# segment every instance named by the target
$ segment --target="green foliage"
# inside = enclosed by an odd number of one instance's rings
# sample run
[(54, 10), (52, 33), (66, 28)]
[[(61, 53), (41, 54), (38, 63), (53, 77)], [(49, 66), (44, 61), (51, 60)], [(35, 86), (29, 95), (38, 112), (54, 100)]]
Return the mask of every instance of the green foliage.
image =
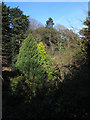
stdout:
[(39, 53), (37, 48), (37, 44), (32, 35), (30, 34), (24, 41), (20, 49), (17, 61), (16, 63), (16, 67), (25, 75), (28, 82), (27, 83), (27, 85), (30, 81), (32, 83), (32, 88), (34, 93), (35, 93), (37, 88), (41, 89), (43, 85), (44, 81), (44, 76), (45, 78), (44, 72), (43, 65), (40, 54)]
[(10, 85), (12, 92), (13, 96), (14, 95), (20, 96), (23, 95), (24, 91), (23, 84), (24, 86), (25, 77), (23, 76), (16, 76), (18, 77), (10, 78)]
[(73, 57), (73, 63), (74, 61), (77, 65), (84, 64), (85, 64), (86, 60), (86, 52), (85, 51), (83, 52), (82, 48), (79, 48), (74, 52)]
[[(49, 119), (47, 118), (52, 119), (54, 118), (55, 120), (59, 119), (64, 120), (68, 119), (72, 120), (76, 119), (83, 120), (81, 119), (89, 120), (88, 102), (90, 101), (88, 97), (88, 95), (89, 87), (86, 87), (90, 84), (89, 75), (90, 68), (88, 67), (88, 63), (86, 64), (89, 53), (87, 50), (89, 49), (89, 35), (90, 37), (89, 30), (89, 25), (87, 30), (86, 28), (84, 32), (85, 37), (79, 42), (79, 40), (78, 36), (71, 31), (64, 29), (61, 34), (61, 32), (49, 27), (44, 28), (44, 27), (34, 30), (33, 33), (35, 40), (31, 34), (23, 41), (18, 55), (16, 55), (15, 59), (13, 59), (16, 64), (16, 68), (18, 68), (21, 73), (20, 77), (18, 74), (13, 76), (13, 73), (16, 71), (10, 72), (8, 72), (4, 71), (4, 76), (3, 74), (4, 82), (4, 87), (3, 92), (4, 104), (3, 104), (6, 109), (3, 110), (3, 117), (6, 119), (18, 119), (19, 117), (19, 120), (26, 119)], [(15, 33), (16, 30), (19, 37), (17, 27), (19, 30), (19, 26), (16, 27), (17, 20), (14, 18), (15, 22), (11, 28)], [(51, 46), (53, 45), (55, 54), (51, 55)], [(7, 86), (9, 87), (9, 80), (8, 78), (12, 76), (14, 77), (10, 79), (10, 87), (12, 91), (12, 93), (8, 87)], [(17, 37), (17, 43), (19, 46), (18, 42), (19, 38), (15, 35), (15, 40)], [(16, 14), (16, 9), (17, 8), (11, 10)], [(18, 7), (17, 10), (21, 15), (23, 13), (19, 11), (18, 11)], [(8, 95), (8, 91), (10, 91), (10, 96)], [(89, 24), (89, 20), (85, 24)], [(20, 35), (23, 34), (21, 30)], [(55, 51), (55, 48), (59, 49)], [(15, 16), (17, 17), (19, 13)], [(13, 17), (13, 13), (12, 11), (12, 15)], [(43, 42), (40, 41), (42, 40)], [(39, 42), (38, 44), (36, 43)], [(21, 99), (24, 98), (23, 100)]]
[(29, 16), (24, 15), (22, 11), (17, 7), (15, 8), (11, 8), (10, 11), (10, 19), (11, 17), (10, 21), (11, 19), (11, 24), (10, 24), (12, 32), (12, 36), (15, 37), (17, 43), (18, 41), (18, 43), (21, 42), (24, 38), (24, 36), (27, 30), (29, 25), (29, 21), (28, 18)]
[(32, 31), (31, 33), (32, 33), (34, 37), (37, 42), (41, 42), (41, 40), (44, 44), (48, 53), (49, 53), (50, 50), (52, 54), (53, 53), (54, 54), (57, 50), (57, 52), (64, 48), (64, 49), (66, 48), (70, 48), (74, 49), (74, 48), (79, 46), (80, 42), (79, 36), (72, 31), (67, 29), (57, 31), (55, 28), (45, 27), (41, 27), (37, 29)]
[(11, 41), (10, 34), (11, 30), (9, 26), (10, 24), (10, 7), (7, 7), (2, 1), (2, 53), (3, 59), (2, 57), (3, 61), (3, 65), (4, 64), (8, 61), (8, 63), (9, 63), (11, 56), (10, 57), (11, 51)]
[(53, 21), (54, 20), (50, 17), (46, 22), (46, 27), (48, 27), (52, 28), (54, 24)]
[(33, 95), (36, 95), (35, 87), (35, 83), (34, 85), (34, 89), (33, 86), (33, 82), (29, 81), (25, 76), (21, 75), (22, 76), (17, 76), (13, 78), (10, 78), (10, 83), (11, 93), (13, 96), (17, 96), (18, 98), (23, 97), (25, 98), (25, 102), (27, 102), (28, 100), (28, 102), (32, 99)]
[[(47, 81), (49, 81), (49, 82), (53, 84), (57, 78), (58, 81), (59, 79), (58, 78), (60, 75), (59, 76), (60, 72), (59, 74), (53, 66), (52, 68), (52, 61), (50, 57), (51, 57), (47, 52), (46, 54), (45, 48), (42, 42), (38, 43), (37, 47), (38, 45), (39, 54), (40, 52), (42, 62), (44, 63), (43, 66), (47, 74)], [(52, 82), (50, 82), (50, 81), (51, 81)]]
[(82, 38), (82, 43), (83, 47), (81, 46), (83, 48), (83, 52), (86, 54), (87, 54), (86, 60), (87, 58), (86, 62), (90, 65), (90, 20), (89, 22), (88, 18), (86, 18), (86, 22), (85, 20), (83, 24), (86, 25), (86, 28), (82, 29), (80, 32), (80, 33), (83, 37)]
[(41, 42), (37, 44), (37, 46), (39, 53), (40, 53), (42, 62), (44, 63), (43, 66), (45, 69), (48, 75), (48, 77), (51, 76), (51, 62), (49, 58), (48, 60), (49, 57), (45, 50), (45, 48), (42, 42)]
[(19, 51), (20, 45), (21, 47), (21, 42), (25, 39), (25, 35), (29, 25), (29, 22), (28, 17), (30, 17), (23, 14), (23, 10), (22, 12), (18, 7), (14, 8), (11, 8), (10, 11), (10, 20), (11, 24), (10, 22), (11, 32), (11, 38), (12, 48), (11, 46), (12, 50), (12, 64), (14, 64), (13, 60), (16, 55)]
[(2, 51), (3, 55), (3, 60), (7, 62), (6, 63), (14, 64), (13, 60), (16, 55), (19, 51), (20, 45), (21, 47), (21, 42), (25, 39), (25, 35), (28, 28), (29, 24), (28, 16), (24, 15), (22, 11), (17, 7), (16, 8), (12, 8), (8, 7), (2, 2), (2, 39), (3, 53)]

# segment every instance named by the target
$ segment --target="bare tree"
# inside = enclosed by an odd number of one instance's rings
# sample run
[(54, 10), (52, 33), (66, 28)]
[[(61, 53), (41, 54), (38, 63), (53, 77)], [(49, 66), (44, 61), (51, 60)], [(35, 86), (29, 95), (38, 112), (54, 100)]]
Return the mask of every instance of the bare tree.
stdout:
[(39, 28), (44, 26), (44, 25), (35, 19), (33, 18), (29, 18), (30, 23), (29, 28), (31, 30)]

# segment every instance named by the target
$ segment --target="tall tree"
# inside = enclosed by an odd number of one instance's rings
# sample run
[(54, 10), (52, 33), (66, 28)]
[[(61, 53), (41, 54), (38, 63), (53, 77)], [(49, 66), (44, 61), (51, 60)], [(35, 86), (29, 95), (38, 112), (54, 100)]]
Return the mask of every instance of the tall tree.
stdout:
[(11, 8), (10, 11), (10, 24), (11, 32), (12, 40), (11, 38), (12, 48), (12, 60), (13, 60), (15, 56), (19, 51), (20, 43), (25, 39), (25, 35), (29, 25), (29, 21), (28, 18), (29, 16), (24, 15), (23, 12), (24, 11), (22, 11), (17, 7), (15, 8)]
[(13, 64), (15, 62), (13, 61), (15, 57), (18, 52), (22, 41), (25, 39), (26, 35), (25, 35), (27, 31), (29, 24), (28, 16), (24, 15), (22, 11), (17, 7), (16, 8), (12, 8), (8, 7), (2, 2), (2, 32), (3, 36), (2, 37), (3, 53), (3, 58), (6, 58), (7, 62), (8, 63), (12, 61)]
[(85, 20), (83, 24), (87, 27), (85, 28), (83, 28), (80, 32), (80, 33), (83, 37), (82, 38), (82, 43), (84, 43), (84, 48), (87, 53), (87, 59), (89, 66), (90, 64), (90, 18), (89, 20), (90, 16), (90, 11), (88, 11), (88, 17), (86, 17), (86, 22)]
[(43, 85), (44, 81), (44, 70), (42, 65), (41, 56), (39, 53), (38, 49), (37, 48), (37, 44), (35, 40), (31, 34), (24, 40), (24, 41), (21, 47), (20, 48), (19, 54), (18, 57), (16, 64), (16, 67), (26, 76), (27, 82), (26, 80), (27, 84), (31, 83), (31, 86), (28, 87), (31, 87), (33, 92), (36, 92), (36, 89), (41, 89)]
[(10, 41), (11, 43), (10, 39), (11, 41), (10, 35), (11, 31), (10, 26), (10, 7), (7, 7), (2, 1), (2, 53), (3, 59), (2, 57), (3, 61), (3, 64), (5, 64), (9, 61), (10, 57), (11, 49), (11, 44)]
[(90, 64), (90, 20), (87, 19), (84, 23), (85, 26), (86, 24), (88, 28), (85, 29), (84, 34), (87, 40), (86, 43), (86, 50), (88, 57), (87, 55), (88, 59), (89, 66)]
[(52, 28), (54, 24), (53, 21), (54, 20), (50, 17), (46, 22), (46, 27), (48, 27)]

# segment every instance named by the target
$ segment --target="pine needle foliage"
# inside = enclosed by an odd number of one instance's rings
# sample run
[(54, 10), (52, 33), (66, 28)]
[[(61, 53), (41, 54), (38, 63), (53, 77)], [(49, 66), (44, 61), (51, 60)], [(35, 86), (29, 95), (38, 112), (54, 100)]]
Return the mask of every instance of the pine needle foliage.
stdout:
[(36, 91), (36, 89), (42, 89), (44, 82), (44, 76), (45, 78), (43, 64), (41, 58), (41, 57), (37, 48), (37, 43), (31, 34), (24, 40), (24, 43), (23, 41), (22, 45), (19, 52), (18, 58), (16, 63), (16, 67), (25, 75), (26, 79), (25, 83), (26, 82), (29, 86), (29, 82), (31, 86), (29, 87), (32, 87), (34, 94)]

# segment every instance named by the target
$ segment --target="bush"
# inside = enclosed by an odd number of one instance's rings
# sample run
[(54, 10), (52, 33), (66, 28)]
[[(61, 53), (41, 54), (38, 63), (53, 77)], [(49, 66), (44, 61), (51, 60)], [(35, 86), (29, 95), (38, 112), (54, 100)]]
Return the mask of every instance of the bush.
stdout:
[(24, 76), (17, 76), (19, 77), (11, 78), (10, 79), (10, 85), (12, 92), (13, 95), (20, 95), (18, 96), (23, 95), (23, 85), (25, 80)]

